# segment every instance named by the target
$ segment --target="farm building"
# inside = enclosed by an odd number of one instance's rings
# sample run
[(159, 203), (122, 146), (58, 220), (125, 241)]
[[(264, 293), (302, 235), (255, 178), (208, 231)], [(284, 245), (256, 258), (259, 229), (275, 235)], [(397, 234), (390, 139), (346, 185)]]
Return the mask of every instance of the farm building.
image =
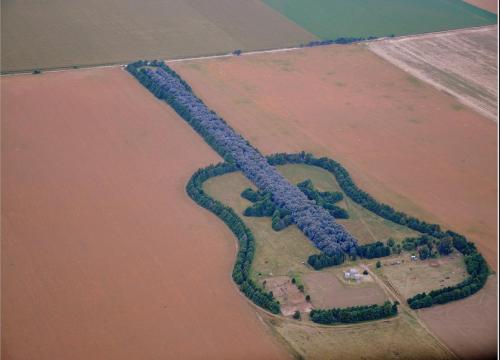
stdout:
[(349, 270), (344, 272), (344, 276), (345, 280), (353, 280), (358, 281), (361, 279), (361, 275), (356, 269), (352, 268)]

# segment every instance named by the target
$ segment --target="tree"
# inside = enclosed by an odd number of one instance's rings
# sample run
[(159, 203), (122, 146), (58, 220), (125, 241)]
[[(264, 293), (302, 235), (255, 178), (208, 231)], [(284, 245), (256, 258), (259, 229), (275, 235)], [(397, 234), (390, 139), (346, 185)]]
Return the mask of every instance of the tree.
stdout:
[(392, 246), (393, 248), (395, 244), (395, 240), (393, 238), (389, 238), (387, 242), (387, 245), (392, 248)]
[(429, 246), (423, 246), (418, 249), (419, 258), (422, 260), (423, 260), (427, 259), (430, 255), (430, 251), (428, 247)]
[(376, 268), (381, 268), (381, 266), (382, 266), (380, 261), (377, 261), (376, 264)]
[(310, 302), (311, 298), (309, 294), (307, 294), (305, 298), (307, 302)]
[(301, 319), (301, 315), (299, 311), (298, 310), (294, 312), (293, 317), (294, 319), (299, 320)]
[(449, 236), (447, 236), (439, 240), (438, 250), (441, 255), (449, 255), (453, 250), (453, 242), (451, 237)]

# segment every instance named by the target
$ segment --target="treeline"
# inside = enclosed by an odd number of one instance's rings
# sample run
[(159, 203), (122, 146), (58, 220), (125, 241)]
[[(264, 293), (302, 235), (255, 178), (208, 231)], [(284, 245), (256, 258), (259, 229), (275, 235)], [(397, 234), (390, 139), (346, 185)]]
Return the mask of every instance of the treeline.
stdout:
[(359, 246), (357, 250), (360, 257), (368, 259), (379, 258), (389, 256), (391, 253), (391, 248), (380, 241), (377, 242)]
[(145, 70), (147, 66), (161, 69), (174, 78), (179, 83), (179, 87), (187, 91), (192, 93), (192, 88), (174, 71), (167, 66), (163, 61), (155, 60), (149, 61), (141, 60), (127, 65), (126, 70), (130, 73), (145, 87), (158, 98), (165, 101), (169, 105), (206, 141), (226, 162), (234, 163), (234, 159), (228, 151), (217, 140), (196, 117), (192, 116), (186, 106), (178, 102), (175, 95), (170, 92), (160, 83), (150, 76), (150, 73)]
[(328, 267), (339, 265), (344, 262), (346, 257), (344, 253), (341, 253), (334, 256), (329, 256), (325, 254), (321, 253), (322, 254), (318, 254), (310, 255), (307, 260), (308, 264), (316, 270), (319, 270), (323, 268)]
[(335, 39), (321, 40), (317, 40), (311, 41), (308, 43), (301, 46), (306, 47), (312, 47), (328, 45), (335, 44), (342, 44), (342, 45), (355, 43), (370, 40), (374, 40), (378, 38), (374, 36), (370, 36), (368, 37), (339, 37)]
[[(432, 246), (436, 245), (439, 252), (443, 255), (451, 253), (454, 248), (464, 255), (467, 270), (469, 277), (462, 282), (454, 286), (419, 294), (407, 300), (409, 305), (414, 309), (431, 306), (435, 304), (442, 304), (467, 297), (479, 291), (484, 285), (490, 272), (486, 261), (478, 251), (474, 243), (468, 241), (466, 237), (453, 231), (442, 231), (440, 226), (436, 224), (431, 224), (424, 221), (395, 210), (390, 206), (379, 202), (370, 195), (357, 187), (346, 169), (336, 161), (325, 157), (316, 158), (311, 154), (303, 152), (294, 154), (277, 153), (268, 157), (269, 163), (273, 165), (281, 165), (289, 163), (306, 164), (323, 168), (333, 174), (344, 193), (361, 206), (385, 219), (404, 226), (424, 234), (420, 237), (407, 239), (403, 244), (408, 250), (420, 247), (419, 255), (421, 258), (432, 254)], [(335, 261), (324, 256), (312, 255), (307, 261), (316, 269), (321, 268), (321, 264), (334, 263)]]
[(187, 193), (196, 203), (212, 212), (216, 215), (227, 225), (237, 238), (239, 244), (237, 258), (233, 270), (232, 276), (234, 281), (238, 284), (241, 291), (257, 305), (275, 314), (280, 313), (280, 304), (272, 295), (254, 283), (250, 278), (250, 271), (254, 256), (255, 250), (255, 241), (252, 233), (233, 209), (208, 196), (204, 191), (202, 186), (205, 181), (212, 177), (236, 171), (238, 170), (235, 165), (227, 163), (213, 165), (196, 171), (189, 181), (186, 187)]
[(398, 312), (398, 302), (391, 303), (390, 301), (386, 301), (383, 305), (376, 305), (378, 304), (363, 306), (359, 306), (343, 308), (321, 309), (313, 309), (310, 313), (311, 320), (316, 323), (328, 325), (340, 323), (354, 323), (366, 321), (371, 321), (395, 316)]

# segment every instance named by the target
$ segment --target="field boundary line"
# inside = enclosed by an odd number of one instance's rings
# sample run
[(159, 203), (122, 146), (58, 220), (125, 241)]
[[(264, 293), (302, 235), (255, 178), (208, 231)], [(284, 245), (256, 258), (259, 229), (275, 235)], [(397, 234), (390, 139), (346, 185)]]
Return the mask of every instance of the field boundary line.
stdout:
[[(242, 52), (239, 56), (231, 52), (227, 53), (195, 56), (182, 58), (160, 59), (167, 63), (172, 63), (188, 61), (206, 60), (222, 58), (240, 57), (270, 53), (275, 53), (292, 51), (296, 50), (337, 45), (346, 46), (344, 45), (371, 43), (373, 42), (408, 39), (416, 37), (433, 36), (433, 35), (457, 33), (467, 31), (479, 31), (497, 27), (498, 23), (493, 25), (487, 25), (430, 32), (397, 36), (393, 37), (387, 36), (369, 40), (363, 40), (349, 44), (330, 44), (311, 46), (300, 45), (293, 47), (289, 47), (269, 49), (253, 50), (246, 52)], [(0, 71), (0, 77), (32, 74), (34, 70), (39, 70), (43, 73), (47, 73), (76, 70), (80, 70), (97, 68), (116, 67), (123, 67), (132, 62), (137, 61), (138, 60), (120, 61), (106, 63), (86, 64), (82, 64), (37, 68), (14, 70)]]

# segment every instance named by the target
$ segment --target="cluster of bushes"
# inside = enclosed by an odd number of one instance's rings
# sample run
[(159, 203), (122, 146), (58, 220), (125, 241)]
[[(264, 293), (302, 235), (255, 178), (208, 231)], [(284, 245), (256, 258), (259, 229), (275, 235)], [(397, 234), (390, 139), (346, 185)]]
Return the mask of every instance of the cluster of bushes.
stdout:
[(339, 37), (335, 39), (323, 40), (318, 40), (312, 41), (302, 46), (305, 47), (311, 47), (328, 45), (335, 44), (343, 44), (341, 45), (365, 41), (370, 40), (374, 40), (378, 38), (374, 36), (370, 36), (366, 38), (364, 37)]
[(321, 192), (314, 188), (312, 181), (308, 179), (296, 185), (310, 200), (315, 201), (316, 204), (326, 209), (334, 218), (341, 219), (347, 219), (349, 216), (346, 210), (340, 207), (335, 205), (335, 204), (343, 199), (343, 194), (340, 192), (328, 192), (330, 191)]
[(417, 250), (420, 259), (424, 260), (430, 257), (433, 258), (437, 257), (438, 254), (445, 256), (450, 254), (453, 250), (453, 238), (448, 234), (439, 239), (433, 238), (428, 235), (424, 235), (417, 237), (407, 238), (403, 240), (402, 244), (402, 248), (407, 251)]
[[(466, 280), (454, 286), (432, 291), (428, 294), (424, 293), (415, 296), (407, 300), (409, 305), (414, 309), (431, 306), (435, 304), (441, 304), (466, 297), (475, 293), (483, 287), (489, 274), (489, 268), (484, 258), (477, 250), (475, 244), (467, 240), (465, 236), (452, 231), (442, 231), (439, 225), (429, 223), (395, 210), (388, 205), (379, 202), (355, 185), (347, 170), (339, 163), (326, 157), (316, 158), (308, 153), (303, 152), (294, 154), (277, 153), (268, 157), (269, 163), (273, 165), (281, 165), (289, 163), (306, 164), (323, 168), (334, 175), (342, 190), (355, 202), (385, 219), (407, 227), (424, 234), (417, 238), (406, 239), (403, 243), (403, 249), (412, 250), (419, 248), (419, 254), (420, 258), (432, 255), (433, 246), (437, 245), (438, 252), (444, 255), (451, 253), (454, 248), (464, 255), (467, 269), (469, 276)], [(314, 268), (321, 268), (319, 264), (335, 262), (324, 256), (312, 255), (308, 261)]]
[(276, 314), (280, 313), (280, 304), (276, 300), (271, 293), (266, 292), (260, 287), (255, 284), (250, 278), (250, 270), (255, 251), (255, 241), (252, 233), (237, 214), (229, 207), (212, 198), (205, 193), (202, 187), (204, 182), (209, 178), (231, 172), (237, 171), (237, 167), (233, 164), (225, 163), (217, 165), (198, 170), (191, 178), (186, 187), (187, 193), (196, 203), (212, 212), (216, 215), (227, 225), (237, 238), (239, 244), (236, 262), (234, 266), (232, 275), (233, 279), (239, 286), (241, 291), (256, 304), (261, 307)]
[(310, 313), (310, 317), (312, 321), (321, 324), (325, 324), (327, 325), (339, 323), (352, 323), (376, 320), (395, 316), (398, 312), (398, 302), (392, 303), (390, 301), (386, 301), (383, 305), (377, 305), (359, 306), (344, 308), (320, 309), (313, 309)]
[(290, 214), (292, 220), (298, 227), (321, 251), (331, 256), (344, 252), (355, 252), (357, 244), (355, 239), (340, 225), (330, 213), (310, 200), (295, 186), (290, 183), (253, 147), (242, 137), (233, 130), (225, 121), (212, 111), (193, 93), (191, 88), (172, 70), (162, 62), (156, 61), (140, 61), (128, 65), (127, 70), (133, 75), (158, 98), (164, 100), (204, 138), (227, 162), (235, 164), (261, 191), (270, 193), (272, 201), (277, 208), (287, 210)]
[(319, 270), (323, 268), (328, 267), (334, 266), (342, 264), (345, 260), (345, 254), (341, 253), (333, 256), (329, 256), (325, 254), (318, 254), (310, 255), (307, 260), (308, 264), (316, 270)]
[(276, 231), (280, 231), (290, 225), (292, 222), (291, 214), (288, 210), (279, 208), (272, 202), (270, 194), (252, 190), (251, 188), (246, 188), (241, 194), (242, 197), (254, 203), (253, 205), (245, 209), (244, 214), (245, 216), (264, 217), (272, 217), (272, 228)]
[(364, 245), (358, 247), (358, 255), (363, 258), (370, 259), (384, 257), (388, 256), (392, 253), (390, 247), (379, 241), (373, 243)]

